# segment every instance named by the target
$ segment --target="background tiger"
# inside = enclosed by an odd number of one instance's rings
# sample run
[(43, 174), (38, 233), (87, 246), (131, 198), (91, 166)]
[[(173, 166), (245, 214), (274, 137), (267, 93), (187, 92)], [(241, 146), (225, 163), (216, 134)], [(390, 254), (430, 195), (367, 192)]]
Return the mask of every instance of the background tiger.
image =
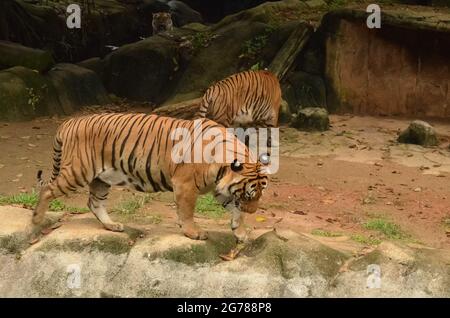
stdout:
[[(105, 228), (114, 231), (123, 231), (123, 224), (113, 222), (106, 211), (105, 204), (111, 185), (128, 186), (138, 191), (152, 192), (165, 191), (174, 191), (179, 221), (185, 235), (193, 239), (207, 239), (207, 234), (194, 224), (193, 216), (197, 195), (213, 190), (218, 201), (232, 213), (232, 228), (237, 238), (244, 241), (246, 233), (241, 211), (252, 213), (256, 211), (259, 199), (268, 182), (263, 166), (257, 159), (248, 164), (252, 155), (245, 146), (233, 136), (222, 142), (223, 147), (226, 143), (233, 142), (240, 147), (230, 151), (236, 157), (244, 158), (244, 164), (235, 160), (231, 163), (177, 163), (172, 160), (172, 151), (178, 142), (171, 137), (176, 128), (184, 128), (192, 134), (195, 123), (204, 135), (213, 130), (224, 134), (226, 129), (207, 119), (190, 121), (144, 114), (101, 114), (69, 119), (58, 128), (54, 141), (53, 173), (49, 181), (44, 183), (41, 178), (42, 173), (38, 171), (38, 180), (41, 184), (39, 200), (33, 216), (33, 224), (41, 223), (50, 201), (87, 185), (90, 191), (88, 206)], [(202, 141), (205, 147), (210, 141)]]
[(155, 35), (162, 32), (168, 31), (172, 31), (173, 29), (173, 22), (171, 13), (165, 12), (160, 12), (158, 13), (153, 13), (152, 18), (152, 23), (153, 35)]
[(226, 127), (278, 127), (278, 119), (281, 102), (281, 90), (278, 78), (273, 74), (268, 71), (247, 71), (235, 74), (225, 79), (220, 81), (208, 88), (203, 97), (197, 117), (205, 117), (213, 120)]

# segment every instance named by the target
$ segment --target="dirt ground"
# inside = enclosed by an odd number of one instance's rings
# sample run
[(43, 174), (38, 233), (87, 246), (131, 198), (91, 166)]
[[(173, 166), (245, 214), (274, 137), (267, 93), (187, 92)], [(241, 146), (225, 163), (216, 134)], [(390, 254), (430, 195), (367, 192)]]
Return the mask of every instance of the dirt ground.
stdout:
[[(396, 143), (397, 132), (407, 127), (411, 119), (401, 119), (332, 115), (331, 119), (332, 129), (323, 133), (308, 133), (289, 128), (281, 128), (281, 159), (279, 172), (271, 177), (271, 182), (257, 213), (247, 216), (247, 223), (254, 233), (260, 233), (274, 228), (287, 229), (316, 236), (331, 237), (339, 241), (357, 242), (369, 245), (388, 239), (400, 239), (412, 244), (422, 244), (437, 248), (450, 249), (450, 200), (449, 196), (450, 160), (450, 123), (430, 121), (435, 127), (441, 142), (439, 147), (431, 148)], [(0, 194), (7, 195), (31, 191), (35, 184), (36, 170), (43, 169), (46, 177), (50, 174), (53, 135), (62, 118), (41, 118), (32, 121), (20, 123), (0, 123)], [(113, 213), (113, 218), (144, 230), (158, 229), (171, 231), (175, 229), (176, 212), (171, 193), (151, 195), (149, 202), (132, 215)], [(206, 229), (229, 229), (229, 216), (214, 218), (198, 215), (197, 222)], [(401, 238), (393, 238), (378, 229), (369, 229), (366, 224), (372, 220), (384, 220), (395, 226), (402, 234)], [(130, 190), (116, 188), (110, 196), (109, 207), (115, 207), (137, 195)], [(62, 199), (68, 206), (86, 207), (87, 190)]]

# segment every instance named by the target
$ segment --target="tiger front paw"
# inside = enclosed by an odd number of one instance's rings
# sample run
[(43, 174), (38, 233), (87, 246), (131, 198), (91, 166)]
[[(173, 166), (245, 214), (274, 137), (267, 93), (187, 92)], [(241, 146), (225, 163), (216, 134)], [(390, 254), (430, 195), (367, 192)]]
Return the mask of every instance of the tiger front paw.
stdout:
[(248, 241), (248, 234), (246, 229), (245, 226), (241, 226), (232, 231), (237, 241), (237, 243), (244, 243)]
[(206, 240), (208, 237), (208, 233), (197, 226), (193, 225), (195, 226), (183, 226), (183, 232), (185, 236), (191, 239), (196, 240)]

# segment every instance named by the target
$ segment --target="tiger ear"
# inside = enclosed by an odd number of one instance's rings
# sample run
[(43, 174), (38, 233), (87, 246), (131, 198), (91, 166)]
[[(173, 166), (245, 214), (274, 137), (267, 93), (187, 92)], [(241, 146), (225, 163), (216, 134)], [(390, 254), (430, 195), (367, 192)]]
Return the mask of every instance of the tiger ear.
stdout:
[(231, 167), (232, 171), (237, 172), (241, 171), (243, 169), (243, 165), (236, 159), (231, 163)]

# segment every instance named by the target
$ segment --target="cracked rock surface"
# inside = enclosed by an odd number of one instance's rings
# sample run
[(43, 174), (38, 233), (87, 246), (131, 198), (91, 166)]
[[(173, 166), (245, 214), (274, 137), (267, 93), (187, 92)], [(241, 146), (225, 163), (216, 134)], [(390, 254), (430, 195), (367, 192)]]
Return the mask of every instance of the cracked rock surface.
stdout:
[[(90, 214), (61, 219), (62, 214), (49, 213), (45, 227), (39, 231), (30, 226), (31, 211), (22, 208), (1, 206), (0, 214), (0, 297), (7, 297), (255, 297), (360, 297), (379, 296), (384, 297), (450, 296), (450, 252), (442, 250), (427, 248), (418, 245), (384, 242), (377, 247), (354, 250), (340, 246), (339, 242), (321, 241), (309, 236), (287, 230), (266, 232), (248, 243), (237, 259), (230, 262), (222, 262), (218, 255), (231, 249), (235, 244), (230, 232), (211, 232), (209, 241), (193, 241), (179, 234), (169, 233), (145, 233), (128, 227), (124, 233), (114, 233), (104, 230)], [(54, 227), (59, 218), (61, 224)], [(11, 241), (16, 242), (12, 249)]]

